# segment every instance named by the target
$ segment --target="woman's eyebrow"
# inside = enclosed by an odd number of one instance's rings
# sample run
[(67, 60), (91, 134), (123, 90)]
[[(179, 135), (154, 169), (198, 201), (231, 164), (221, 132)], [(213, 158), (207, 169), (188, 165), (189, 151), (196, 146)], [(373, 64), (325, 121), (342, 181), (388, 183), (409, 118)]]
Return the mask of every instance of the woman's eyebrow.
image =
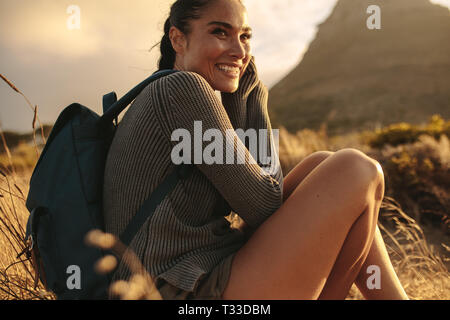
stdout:
[[(211, 25), (219, 25), (227, 29), (233, 29), (233, 26), (230, 24), (225, 22), (217, 21), (212, 21), (207, 24), (208, 26)], [(243, 31), (247, 32), (251, 32), (252, 30), (252, 28), (248, 26), (244, 26), (240, 29)]]

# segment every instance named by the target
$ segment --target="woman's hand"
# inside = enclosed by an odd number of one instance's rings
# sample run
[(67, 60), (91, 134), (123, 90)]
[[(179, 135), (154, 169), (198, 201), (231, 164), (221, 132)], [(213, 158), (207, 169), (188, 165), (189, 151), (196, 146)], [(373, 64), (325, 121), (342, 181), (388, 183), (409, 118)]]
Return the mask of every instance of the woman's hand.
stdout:
[(222, 93), (222, 98), (229, 99), (229, 98), (238, 96), (242, 99), (246, 99), (250, 93), (254, 88), (259, 80), (258, 78), (257, 71), (255, 63), (255, 58), (252, 56), (248, 65), (244, 72), (239, 82), (239, 87), (235, 92), (231, 93)]
[(255, 88), (259, 82), (254, 56), (252, 56), (248, 65), (244, 72), (244, 73), (239, 82), (239, 87), (235, 92), (231, 93), (221, 93), (222, 103), (227, 111), (234, 128), (244, 128), (247, 121), (247, 107), (246, 107), (248, 98), (251, 93)]
[(250, 227), (242, 218), (239, 218), (239, 223), (237, 227), (235, 228), (237, 229), (244, 235), (245, 239), (249, 239), (255, 231), (255, 229)]

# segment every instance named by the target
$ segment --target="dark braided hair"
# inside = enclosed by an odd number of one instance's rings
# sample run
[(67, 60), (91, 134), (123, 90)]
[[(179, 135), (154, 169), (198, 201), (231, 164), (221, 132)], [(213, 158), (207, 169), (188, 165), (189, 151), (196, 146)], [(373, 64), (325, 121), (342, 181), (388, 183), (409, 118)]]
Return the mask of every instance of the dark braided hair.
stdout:
[(171, 7), (169, 16), (164, 25), (164, 35), (160, 43), (161, 59), (160, 57), (158, 68), (159, 70), (168, 69), (173, 69), (176, 57), (176, 53), (172, 46), (169, 36), (170, 27), (174, 26), (186, 35), (190, 34), (190, 20), (198, 19), (201, 17), (201, 13), (208, 5), (212, 4), (215, 0), (177, 0)]

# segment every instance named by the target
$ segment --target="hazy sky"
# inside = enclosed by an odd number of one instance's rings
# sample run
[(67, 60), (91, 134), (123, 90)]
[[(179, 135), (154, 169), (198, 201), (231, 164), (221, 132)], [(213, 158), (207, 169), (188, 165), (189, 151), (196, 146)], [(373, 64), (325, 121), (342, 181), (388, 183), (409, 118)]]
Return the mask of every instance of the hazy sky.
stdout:
[[(114, 90), (119, 97), (156, 70), (158, 47), (149, 52), (149, 48), (161, 39), (163, 25), (172, 0), (0, 0), (0, 72), (14, 83), (38, 108), (42, 122), (54, 122), (60, 111), (72, 102), (78, 102), (100, 113), (102, 95)], [(317, 24), (323, 22), (331, 12), (337, 0), (244, 0), (249, 13), (250, 22), (254, 30), (253, 49), (261, 79), (269, 87), (275, 83), (297, 65), (315, 34)], [(10, 89), (4, 82), (0, 81), (0, 123), (3, 130), (30, 131), (33, 114), (23, 98)], [(70, 5), (77, 5), (80, 10), (80, 29), (69, 30), (67, 23), (72, 13), (66, 11)], [(432, 0), (446, 5), (450, 7), (450, 0)]]

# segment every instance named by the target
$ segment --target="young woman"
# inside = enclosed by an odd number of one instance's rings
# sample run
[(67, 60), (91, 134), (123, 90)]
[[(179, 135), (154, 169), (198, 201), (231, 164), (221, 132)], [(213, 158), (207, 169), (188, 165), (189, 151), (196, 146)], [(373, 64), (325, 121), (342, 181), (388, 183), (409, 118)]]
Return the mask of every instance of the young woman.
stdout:
[[(377, 225), (378, 214), (384, 193), (384, 176), (379, 163), (357, 150), (346, 149), (335, 152), (316, 152), (300, 162), (284, 179), (279, 164), (277, 170), (267, 171), (255, 152), (251, 153), (236, 134), (235, 129), (267, 130), (269, 143), (274, 142), (267, 110), (267, 89), (259, 80), (250, 45), (251, 32), (245, 7), (239, 0), (179, 0), (174, 3), (164, 28), (159, 69), (173, 69), (181, 71), (155, 81), (143, 91), (121, 121), (108, 155), (105, 177), (104, 199), (107, 231), (119, 235), (147, 197), (174, 167), (173, 152), (179, 142), (173, 137), (176, 129), (185, 129), (194, 140), (190, 156), (196, 168), (187, 180), (180, 181), (172, 193), (159, 205), (152, 218), (139, 231), (130, 246), (137, 254), (156, 281), (157, 287), (164, 299), (345, 299), (353, 282), (367, 299), (408, 299), (394, 271)], [(242, 163), (205, 163), (197, 158), (195, 148), (209, 146), (208, 141), (195, 139), (199, 122), (204, 133), (211, 129), (234, 138), (217, 142), (224, 154), (231, 149), (242, 159), (253, 160)], [(379, 267), (382, 287), (371, 289), (367, 286), (368, 266)], [(242, 229), (233, 229), (225, 218), (230, 212), (230, 208), (246, 222)], [(115, 274), (116, 279), (129, 277), (123, 262)], [(215, 94), (215, 90), (221, 91), (221, 101)]]

